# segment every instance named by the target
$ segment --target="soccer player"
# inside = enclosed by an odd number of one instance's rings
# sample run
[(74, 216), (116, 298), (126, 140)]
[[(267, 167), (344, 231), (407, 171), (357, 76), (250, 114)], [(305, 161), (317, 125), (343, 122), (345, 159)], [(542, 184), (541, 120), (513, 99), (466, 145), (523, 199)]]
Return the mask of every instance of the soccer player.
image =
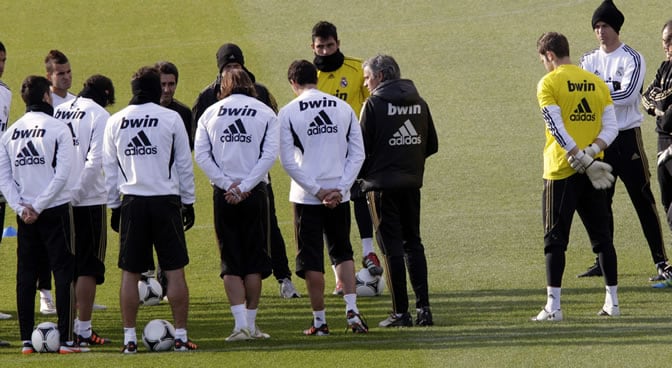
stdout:
[[(361, 60), (345, 56), (340, 50), (340, 41), (338, 37), (336, 26), (329, 22), (320, 21), (312, 28), (312, 41), (311, 45), (314, 55), (314, 64), (318, 70), (318, 79), (317, 88), (321, 91), (340, 98), (347, 102), (358, 115), (364, 103), (370, 92), (364, 85), (364, 78)], [(373, 276), (381, 275), (383, 271), (379, 259), (374, 251), (373, 240), (373, 227), (365, 196), (360, 187), (359, 182), (355, 180), (355, 184), (351, 190), (351, 199), (362, 245), (363, 266), (367, 268)], [(343, 290), (336, 273), (334, 272), (336, 284), (333, 295), (341, 295)]]
[[(256, 82), (255, 76), (245, 67), (245, 62), (243, 52), (236, 44), (226, 43), (219, 48), (216, 54), (217, 65), (219, 73), (215, 81), (204, 89), (199, 95), (192, 110), (193, 114), (193, 127), (196, 128), (198, 120), (205, 110), (220, 99), (220, 85), (223, 72), (233, 69), (241, 69), (245, 71), (254, 84), (257, 99), (264, 103), (277, 113), (278, 109), (276, 100), (265, 86)], [(284, 298), (298, 298), (300, 295), (291, 281), (291, 272), (289, 268), (285, 243), (278, 225), (277, 217), (275, 212), (274, 195), (269, 174), (267, 193), (269, 197), (271, 241), (271, 257), (273, 273), (279, 284), (280, 296)]]
[(58, 50), (50, 50), (45, 59), (46, 77), (51, 84), (50, 88), (53, 102), (53, 106), (58, 106), (63, 103), (73, 99), (77, 97), (68, 91), (71, 87), (72, 83), (72, 73), (69, 61), (65, 54)]
[[(642, 95), (642, 105), (648, 114), (656, 117), (656, 131), (658, 135), (658, 147), (657, 176), (661, 194), (661, 200), (667, 219), (668, 225), (672, 230), (672, 160), (672, 123), (672, 87), (672, 20), (667, 20), (662, 29), (662, 44), (666, 59), (661, 64), (657, 71), (654, 79)], [(653, 285), (657, 287), (664, 286), (670, 286), (672, 279), (668, 278), (665, 282)]]
[(305, 280), (313, 313), (313, 321), (310, 328), (303, 332), (307, 335), (329, 335), (324, 299), (324, 240), (326, 240), (328, 253), (331, 263), (336, 265), (336, 271), (343, 286), (348, 327), (355, 333), (367, 333), (368, 327), (360, 315), (356, 302), (354, 267), (352, 247), (350, 241), (350, 218), (349, 191), (364, 161), (364, 153), (360, 127), (354, 112), (350, 106), (342, 100), (317, 90), (317, 70), (313, 64), (305, 60), (292, 62), (288, 71), (288, 78), (291, 88), (297, 96), (279, 112), (280, 128), (280, 156), (282, 165), (292, 179), (289, 197), (294, 207), (295, 238), (297, 242), (296, 274)]
[(142, 67), (133, 75), (131, 83), (133, 97), (128, 106), (110, 117), (105, 128), (103, 151), (103, 165), (108, 196), (107, 206), (112, 209), (111, 224), (113, 230), (119, 232), (120, 244), (118, 264), (122, 271), (120, 302), (124, 331), (124, 354), (137, 353), (136, 322), (139, 304), (139, 298), (137, 286), (141, 273), (149, 269), (153, 262), (153, 247), (157, 252), (158, 263), (168, 279), (168, 296), (176, 330), (174, 351), (188, 351), (197, 349), (197, 345), (188, 339), (187, 328), (189, 293), (185, 277), (184, 268), (189, 262), (184, 232), (194, 224), (194, 211), (195, 191), (192, 161), (187, 134), (179, 114), (160, 105), (161, 88), (159, 71), (151, 67)]
[(192, 119), (192, 112), (186, 105), (174, 98), (178, 82), (179, 73), (177, 67), (173, 63), (166, 61), (157, 62), (155, 66), (160, 71), (162, 93), (160, 101), (160, 104), (165, 107), (178, 112), (183, 121), (189, 137), (190, 148), (193, 150)]
[(105, 187), (102, 164), (102, 148), (105, 125), (110, 115), (104, 108), (115, 101), (113, 82), (103, 75), (94, 75), (87, 79), (78, 97), (56, 107), (54, 117), (62, 121), (70, 130), (75, 153), (75, 158), (72, 163), (69, 186), (72, 192), (72, 206), (75, 235), (75, 269), (76, 275), (75, 292), (77, 303), (78, 317), (75, 321), (75, 335), (79, 344), (83, 346), (107, 344), (109, 340), (102, 337), (92, 330), (92, 312), (97, 286), (105, 282), (105, 257), (107, 241), (106, 220), (106, 205), (107, 195)]
[(215, 230), (220, 251), (222, 278), (235, 322), (233, 332), (225, 341), (234, 341), (269, 338), (268, 334), (263, 333), (256, 324), (256, 318), (263, 280), (272, 274), (271, 261), (267, 250), (269, 242), (268, 219), (267, 175), (278, 155), (279, 126), (273, 110), (255, 98), (256, 92), (253, 84), (247, 73), (241, 69), (233, 69), (222, 73), (220, 96), (224, 98), (206, 110), (199, 120), (195, 138), (195, 160), (208, 177), (214, 189), (213, 200)]
[[(614, 176), (622, 180), (636, 211), (657, 272), (650, 280), (657, 281), (672, 277), (672, 268), (668, 267), (661, 226), (651, 186), (648, 162), (641, 135), (641, 125), (643, 118), (640, 108), (641, 95), (646, 67), (644, 57), (634, 49), (620, 41), (619, 33), (624, 22), (624, 17), (611, 0), (605, 0), (594, 12), (591, 24), (600, 47), (581, 56), (579, 64), (582, 68), (600, 77), (608, 86), (614, 103), (619, 132), (615, 140), (604, 152), (604, 161), (612, 166)], [(600, 276), (602, 273), (597, 260), (588, 270), (579, 276)], [(613, 215), (612, 204), (615, 190), (614, 186), (607, 190), (610, 213)], [(610, 227), (613, 234), (613, 218)]]
[(367, 158), (362, 169), (362, 188), (366, 193), (378, 240), (386, 260), (388, 284), (392, 295), (393, 310), (389, 317), (379, 323), (379, 327), (397, 327), (412, 326), (413, 322), (408, 311), (409, 306), (406, 283), (406, 266), (416, 298), (416, 325), (423, 326), (433, 325), (428, 292), (427, 262), (420, 234), (420, 189), (423, 183), (425, 159), (438, 151), (438, 139), (428, 105), (419, 95), (412, 81), (401, 78), (399, 66), (390, 55), (378, 55), (367, 60), (363, 63), (365, 84), (371, 93), (362, 110), (360, 120)]
[(532, 321), (562, 321), (563, 315), (560, 302), (562, 278), (565, 266), (565, 256), (574, 212), (578, 213), (585, 227), (604, 274), (606, 293), (604, 303), (597, 315), (604, 316), (620, 316), (617, 292), (617, 258), (612, 238), (609, 203), (605, 189), (613, 185), (614, 177), (610, 174), (611, 166), (601, 161), (604, 151), (614, 140), (618, 132), (614, 106), (607, 85), (597, 76), (571, 63), (568, 41), (565, 36), (554, 32), (543, 33), (537, 42), (537, 49), (542, 63), (548, 72), (537, 84), (537, 97), (546, 127), (544, 153), (542, 217), (544, 226), (544, 250), (546, 267), (547, 303)]
[(18, 233), (17, 264), (17, 304), (19, 319), (20, 337), (23, 342), (22, 354), (29, 354), (34, 351), (31, 340), (35, 320), (34, 315), (36, 285), (38, 268), (41, 264), (37, 254), (45, 254), (56, 284), (56, 306), (61, 344), (59, 352), (64, 354), (84, 352), (89, 350), (74, 345), (73, 324), (75, 301), (72, 293), (75, 262), (74, 247), (72, 241), (71, 192), (66, 186), (74, 156), (72, 137), (66, 125), (52, 117), (53, 110), (48, 80), (44, 77), (28, 76), (21, 85), (21, 95), (28, 111), (0, 137), (0, 188), (10, 206), (17, 214)]
[[(0, 134), (5, 132), (8, 126), (9, 114), (11, 103), (12, 93), (8, 86), (0, 80)], [(0, 78), (2, 77), (6, 63), (7, 57), (6, 49), (3, 43), (0, 41)], [(4, 229), (4, 221), (6, 206), (6, 201), (0, 192), (0, 229)], [(10, 314), (0, 312), (0, 320), (12, 318)], [(0, 346), (8, 346), (10, 345), (7, 341), (0, 340)], [(0, 233), (0, 243), (2, 239), (2, 233)]]

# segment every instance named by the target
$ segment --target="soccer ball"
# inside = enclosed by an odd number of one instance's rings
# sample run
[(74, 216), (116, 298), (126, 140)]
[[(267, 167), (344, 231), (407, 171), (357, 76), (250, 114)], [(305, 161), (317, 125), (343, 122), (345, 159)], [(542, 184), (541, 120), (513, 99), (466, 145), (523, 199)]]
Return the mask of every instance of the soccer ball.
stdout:
[(156, 319), (150, 321), (145, 327), (143, 331), (142, 338), (143, 343), (148, 350), (154, 352), (168, 351), (174, 347), (175, 330), (172, 324), (166, 320)]
[(163, 289), (161, 285), (156, 278), (147, 278), (146, 280), (142, 280), (138, 281), (138, 288), (140, 303), (143, 305), (151, 306), (159, 304), (162, 298)]
[(381, 295), (385, 287), (385, 283), (384, 279), (380, 276), (372, 276), (366, 268), (364, 268), (357, 272), (356, 277), (356, 294), (359, 296), (374, 296)]
[(37, 325), (31, 336), (31, 340), (34, 350), (39, 353), (52, 352), (58, 352), (60, 345), (60, 333), (56, 324), (52, 322), (44, 322)]

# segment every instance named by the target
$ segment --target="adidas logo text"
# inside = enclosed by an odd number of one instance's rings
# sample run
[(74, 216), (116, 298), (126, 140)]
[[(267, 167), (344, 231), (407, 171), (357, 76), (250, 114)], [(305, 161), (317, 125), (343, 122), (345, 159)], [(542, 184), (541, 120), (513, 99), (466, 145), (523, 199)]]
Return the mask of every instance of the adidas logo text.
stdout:
[(586, 99), (584, 97), (570, 116), (570, 121), (583, 121), (590, 122), (596, 120), (596, 115), (592, 111)]
[(158, 150), (156, 146), (153, 146), (144, 132), (145, 131), (140, 131), (131, 141), (127, 146), (128, 148), (124, 150), (124, 154), (127, 156), (153, 155), (158, 153)]
[(568, 91), (571, 92), (577, 91), (580, 92), (591, 91), (595, 91), (596, 87), (594, 83), (589, 83), (585, 80), (581, 83), (573, 83), (569, 81), (567, 81)]
[(421, 144), (422, 140), (413, 126), (410, 120), (406, 120), (402, 126), (394, 133), (392, 138), (389, 139), (388, 144), (391, 146), (414, 145)]
[(396, 106), (388, 102), (388, 116), (401, 115), (414, 115), (421, 114), (421, 107), (419, 104), (407, 106)]
[(320, 100), (315, 100), (299, 101), (299, 105), (300, 111), (303, 111), (310, 108), (311, 109), (315, 108), (328, 107), (336, 107), (336, 101), (327, 99), (328, 98), (324, 97)]
[(44, 165), (45, 161), (44, 157), (40, 157), (39, 153), (33, 143), (30, 140), (22, 150), (17, 154), (16, 159), (14, 164), (16, 167), (30, 165)]
[(247, 134), (246, 130), (241, 120), (238, 119), (226, 129), (224, 130), (223, 134), (220, 138), (220, 141), (227, 143), (233, 142), (250, 143), (251, 141), (251, 136)]
[[(318, 114), (314, 119), (314, 121), (310, 123), (307, 132), (308, 136), (316, 135), (320, 134), (337, 133), (338, 131), (338, 127), (334, 125), (329, 117), (323, 109)], [(335, 107), (335, 101), (328, 101), (334, 104)]]

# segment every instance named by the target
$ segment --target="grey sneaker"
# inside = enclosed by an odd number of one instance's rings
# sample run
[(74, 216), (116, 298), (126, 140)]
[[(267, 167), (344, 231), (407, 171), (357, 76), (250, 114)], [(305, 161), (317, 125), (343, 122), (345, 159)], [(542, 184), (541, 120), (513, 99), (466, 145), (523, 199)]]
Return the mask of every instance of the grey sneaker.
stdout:
[(40, 301), (40, 313), (44, 315), (54, 315), (58, 312), (57, 311), (52, 299), (48, 298), (41, 298)]
[(280, 296), (287, 299), (295, 298), (299, 298), (301, 296), (295, 288), (292, 282), (289, 278), (285, 278), (281, 280), (280, 281)]
[(413, 322), (410, 313), (403, 313), (399, 314), (392, 312), (388, 317), (388, 318), (384, 320), (379, 323), (379, 327), (409, 327), (413, 326)]

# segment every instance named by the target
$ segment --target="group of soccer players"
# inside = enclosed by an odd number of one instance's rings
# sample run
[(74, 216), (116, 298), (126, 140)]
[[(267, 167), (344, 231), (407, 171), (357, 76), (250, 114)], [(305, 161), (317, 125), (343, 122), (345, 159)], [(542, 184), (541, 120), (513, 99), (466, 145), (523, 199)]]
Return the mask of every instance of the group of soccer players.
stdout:
[[(35, 295), (41, 271), (48, 269), (56, 282), (56, 307), (62, 354), (87, 352), (90, 346), (110, 343), (91, 328), (96, 287), (105, 281), (107, 207), (111, 210), (110, 225), (120, 238), (118, 266), (122, 271), (120, 302), (124, 334), (123, 354), (138, 352), (136, 324), (139, 302), (137, 284), (145, 271), (154, 269), (154, 251), (167, 288), (166, 296), (174, 315), (175, 351), (191, 351), (199, 348), (187, 336), (189, 292), (183, 269), (190, 261), (184, 233), (194, 225), (195, 190), (191, 151), (213, 186), (214, 228), (220, 251), (222, 279), (236, 325), (226, 342), (270, 338), (256, 324), (262, 279), (276, 273), (282, 297), (300, 297), (291, 281), (284, 242), (277, 226), (269, 170), (278, 157), (292, 180), (290, 198), (294, 205), (297, 246), (296, 274), (305, 280), (314, 318), (304, 335), (328, 336), (324, 302), (323, 238), (336, 276), (336, 294), (343, 295), (347, 325), (355, 333), (367, 333), (369, 328), (356, 305), (354, 258), (350, 238), (350, 201), (352, 197), (363, 246), (363, 264), (374, 277), (384, 273), (373, 247), (374, 224), (378, 242), (385, 255), (388, 284), (392, 294), (393, 312), (379, 327), (412, 326), (406, 289), (406, 257), (416, 298), (416, 325), (427, 326), (434, 324), (429, 304), (426, 261), (419, 231), (420, 191), (426, 158), (439, 148), (430, 111), (410, 80), (402, 80), (395, 59), (383, 54), (363, 62), (342, 55), (335, 25), (320, 21), (313, 29), (314, 61), (297, 60), (289, 66), (288, 81), (297, 98), (279, 111), (272, 95), (245, 67), (242, 51), (234, 44), (224, 44), (217, 52), (218, 77), (200, 94), (192, 111), (173, 98), (178, 79), (177, 68), (168, 61), (141, 68), (132, 76), (132, 98), (129, 105), (111, 116), (104, 108), (115, 102), (113, 81), (102, 75), (90, 76), (77, 96), (68, 92), (72, 80), (69, 62), (64, 54), (53, 49), (45, 60), (48, 77), (28, 76), (19, 90), (28, 112), (9, 127), (7, 123), (11, 92), (2, 84), (0, 123), (5, 131), (0, 140), (0, 190), (18, 217), (17, 304), (23, 354), (35, 352), (30, 339), (34, 326)], [(0, 50), (3, 68), (6, 50)]]

